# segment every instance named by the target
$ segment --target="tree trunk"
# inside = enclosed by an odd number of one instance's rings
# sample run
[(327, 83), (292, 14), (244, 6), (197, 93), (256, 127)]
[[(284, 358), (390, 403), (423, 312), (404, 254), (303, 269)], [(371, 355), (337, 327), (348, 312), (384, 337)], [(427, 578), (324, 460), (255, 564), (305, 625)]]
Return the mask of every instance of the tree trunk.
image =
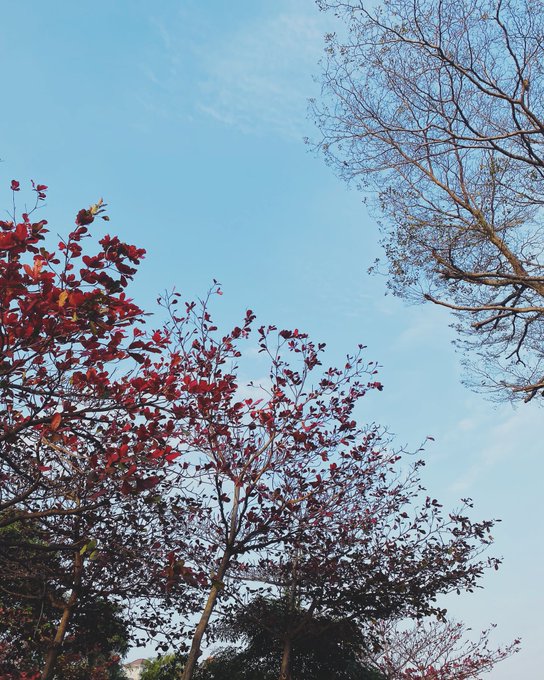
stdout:
[(203, 612), (194, 634), (185, 667), (181, 675), (181, 680), (192, 680), (193, 675), (200, 651), (202, 639), (205, 632), (219, 592), (224, 587), (223, 579), (228, 567), (232, 554), (232, 550), (238, 529), (237, 525), (239, 502), (240, 487), (235, 485), (229, 528), (229, 532), (224, 553), (217, 573), (214, 577), (209, 595)]
[(225, 552), (222, 559), (219, 570), (215, 576), (213, 582), (206, 604), (194, 634), (186, 663), (183, 671), (180, 677), (183, 680), (191, 680), (200, 654), (200, 650), (203, 636), (205, 632), (211, 615), (216, 602), (219, 591), (223, 588), (222, 581), (227, 569), (230, 557), (227, 551)]
[(290, 638), (284, 639), (284, 644), (281, 664), (280, 671), (279, 680), (291, 680), (291, 660), (292, 642)]
[(56, 634), (47, 654), (41, 676), (41, 680), (49, 680), (52, 678), (58, 656), (65, 637), (69, 621), (73, 610), (77, 602), (81, 581), (83, 566), (83, 559), (78, 551), (74, 555), (74, 579), (71, 593), (64, 607), (60, 622), (57, 628)]
[[(291, 623), (289, 622), (284, 643), (279, 680), (291, 680), (291, 669), (292, 647), (293, 632), (291, 627)], [(294, 557), (291, 576), (292, 580), (288, 594), (289, 620), (294, 611), (295, 606), (297, 586), (298, 584), (297, 577), (299, 557), (299, 552), (297, 548)]]

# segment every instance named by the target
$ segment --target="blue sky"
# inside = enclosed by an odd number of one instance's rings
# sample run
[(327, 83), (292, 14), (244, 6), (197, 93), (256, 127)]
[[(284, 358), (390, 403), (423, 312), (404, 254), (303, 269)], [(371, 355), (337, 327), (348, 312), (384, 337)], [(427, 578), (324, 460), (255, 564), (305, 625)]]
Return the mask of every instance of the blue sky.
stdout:
[(461, 495), (475, 498), (477, 517), (502, 517), (494, 552), (504, 556), (504, 568), (484, 579), (484, 591), (448, 600), (447, 607), (475, 629), (496, 621), (498, 641), (523, 636), (524, 652), (491, 673), (488, 678), (537, 677), (543, 665), (542, 530), (539, 516), (543, 472), (541, 411), (535, 407), (494, 406), (462, 387), (447, 312), (427, 307), (412, 307), (385, 295), (385, 280), (365, 274), (379, 252), (377, 228), (356, 191), (347, 189), (301, 139), (316, 134), (307, 115), (307, 98), (320, 92), (312, 77), (318, 74), (324, 32), (335, 28), (334, 18), (321, 15), (310, 0), (164, 1), (155, 4), (138, 0), (43, 3), (32, 0), (4, 5), (0, 24), (2, 113), (0, 196), (6, 205), (8, 181), (33, 178), (50, 186), (47, 215), (52, 227), (65, 232), (77, 210), (103, 196), (109, 205), (109, 229), (149, 250), (133, 295), (150, 308), (159, 292), (174, 285), (188, 297), (203, 295), (214, 277), (223, 283), (224, 295), (216, 307), (220, 319), (235, 323), (246, 308), (252, 308), (263, 322), (304, 329), (328, 344), (331, 364), (338, 361), (360, 341), (368, 346), (368, 357), (380, 362), (384, 393), (370, 396), (360, 415), (380, 422), (414, 448), (429, 434), (437, 441), (427, 448), (426, 482), (432, 494), (452, 506)]

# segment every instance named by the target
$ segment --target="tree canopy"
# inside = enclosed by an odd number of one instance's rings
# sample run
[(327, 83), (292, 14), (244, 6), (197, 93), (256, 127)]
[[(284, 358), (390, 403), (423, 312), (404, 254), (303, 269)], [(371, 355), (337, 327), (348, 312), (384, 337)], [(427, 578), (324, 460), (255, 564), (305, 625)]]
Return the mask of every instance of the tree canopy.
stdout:
[(350, 619), (335, 619), (325, 616), (313, 616), (292, 606), (288, 597), (277, 599), (258, 597), (225, 618), (219, 630), (219, 637), (243, 646), (226, 648), (212, 653), (211, 658), (201, 664), (203, 676), (212, 680), (226, 680), (230, 677), (237, 680), (275, 680), (278, 676), (279, 660), (284, 652), (285, 636), (290, 630), (296, 630), (292, 640), (290, 675), (297, 680), (325, 680), (332, 677), (342, 680), (379, 680), (379, 675), (364, 663), (365, 640), (360, 627)]
[[(0, 223), (0, 339), (3, 349), (0, 380), (2, 420), (0, 432), (0, 589), (2, 616), (0, 659), (5, 676), (51, 679), (59, 674), (100, 678), (118, 670), (117, 655), (128, 641), (156, 641), (157, 649), (177, 649), (169, 671), (189, 680), (205, 671), (198, 661), (204, 636), (213, 632), (219, 615), (248, 616), (242, 635), (250, 634), (252, 609), (262, 605), (261, 634), (277, 641), (266, 657), (283, 680), (325, 672), (324, 652), (327, 648), (339, 674), (341, 656), (346, 679), (360, 670), (352, 644), (362, 644), (358, 632), (367, 620), (444, 613), (435, 600), (439, 594), (475, 588), (486, 567), (498, 567), (501, 560), (481, 555), (491, 542), (492, 520), (472, 521), (469, 499), (449, 513), (419, 483), (420, 460), (406, 465), (381, 426), (357, 421), (357, 408), (369, 392), (382, 390), (374, 361), (367, 361), (361, 345), (338, 367), (323, 366), (325, 347), (300, 330), (255, 325), (255, 315), (248, 309), (240, 325), (225, 331), (213, 322), (210, 306), (221, 291), (216, 282), (205, 300), (181, 304), (177, 292), (162, 297), (169, 317), (159, 328), (149, 328), (143, 311), (124, 293), (144, 252), (109, 235), (92, 239), (96, 217), (106, 217), (102, 200), (77, 213), (75, 228), (53, 248), (44, 219), (33, 223), (30, 212)], [(255, 343), (269, 372), (262, 385), (247, 385), (240, 364), (248, 343)], [(37, 208), (45, 196), (45, 185), (34, 185)], [(282, 607), (282, 628), (272, 614)], [(12, 182), (14, 196), (21, 187)]]
[(496, 397), (530, 400), (544, 392), (544, 356), (541, 343), (544, 315), (544, 262), (541, 206), (544, 193), (544, 69), (544, 4), (533, 0), (386, 0), (378, 4), (356, 1), (338, 2), (322, 0), (317, 4), (338, 14), (346, 28), (328, 36), (323, 75), (323, 97), (312, 105), (322, 136), (318, 146), (342, 177), (376, 196), (382, 223), (390, 286), (394, 293), (405, 298), (431, 301), (454, 311), (461, 349), (467, 351), (467, 381)]

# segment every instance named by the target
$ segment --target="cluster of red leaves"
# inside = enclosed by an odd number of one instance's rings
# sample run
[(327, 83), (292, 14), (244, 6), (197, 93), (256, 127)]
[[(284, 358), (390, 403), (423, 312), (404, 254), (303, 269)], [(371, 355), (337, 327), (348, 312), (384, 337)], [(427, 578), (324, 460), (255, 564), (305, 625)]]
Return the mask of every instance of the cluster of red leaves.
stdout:
[[(33, 219), (48, 187), (32, 184), (37, 200), (33, 210), (0, 222), (0, 526), (11, 530), (0, 537), (1, 568), (6, 576), (5, 586), (30, 602), (51, 601), (60, 614), (69, 597), (58, 598), (57, 592), (74, 593), (74, 608), (85, 583), (99, 584), (105, 597), (120, 596), (132, 584), (121, 576), (129, 568), (145, 572), (142, 557), (130, 548), (130, 531), (138, 532), (138, 515), (133, 512), (129, 521), (120, 499), (148, 492), (160, 482), (161, 467), (173, 457), (158, 405), (164, 400), (162, 377), (154, 372), (149, 357), (159, 352), (168, 340), (159, 334), (148, 338), (139, 327), (145, 315), (125, 292), (145, 251), (107, 234), (95, 239), (89, 229), (98, 216), (106, 219), (102, 200), (78, 213), (70, 234), (51, 249), (46, 219)], [(54, 545), (60, 560), (45, 577), (34, 548), (49, 554)], [(30, 551), (31, 560), (19, 560), (16, 541)], [(20, 531), (22, 525), (39, 532), (39, 541)], [(157, 579), (166, 561), (157, 556)], [(20, 183), (12, 181), (12, 192), (21, 191)], [(135, 593), (139, 582), (135, 571), (133, 578)], [(24, 622), (18, 626), (23, 635)]]
[(464, 624), (459, 622), (442, 620), (444, 621), (419, 621), (410, 627), (400, 626), (392, 622), (376, 623), (374, 627), (379, 651), (375, 657), (369, 660), (387, 680), (475, 680), (485, 673), (491, 671), (496, 664), (518, 652), (520, 641), (515, 640), (507, 646), (495, 648), (491, 646), (489, 638), (494, 626), (481, 632), (479, 638), (473, 639)]
[(473, 680), (480, 677), (482, 672), (487, 672), (501, 660), (508, 657), (512, 652), (510, 651), (506, 654), (493, 655), (477, 654), (457, 660), (446, 661), (442, 665), (436, 666), (432, 665), (425, 668), (409, 668), (401, 672), (398, 680)]
[[(26, 657), (31, 656), (32, 644), (30, 640), (39, 636), (39, 627), (31, 611), (23, 606), (10, 607), (0, 606), (1, 635), (0, 640), (0, 679), (5, 680), (38, 680), (41, 674), (32, 662)], [(16, 630), (23, 630), (25, 634), (22, 640), (11, 633)]]
[[(220, 332), (210, 315), (208, 300), (179, 309), (179, 296), (173, 295), (163, 301), (172, 318), (164, 333), (170, 337), (169, 351), (153, 366), (161, 375), (168, 396), (173, 435), (183, 443), (183, 453), (174, 467), (174, 489), (182, 490), (183, 500), (171, 507), (178, 521), (170, 538), (196, 573), (207, 575), (195, 583), (200, 591), (192, 599), (212, 606), (240, 596), (246, 579), (250, 590), (256, 581), (288, 583), (293, 556), (297, 554), (297, 573), (306, 601), (317, 599), (336, 616), (366, 617), (441, 612), (434, 601), (438, 593), (472, 588), (487, 566), (497, 566), (498, 560), (478, 560), (482, 547), (489, 543), (493, 522), (472, 523), (463, 513), (444, 514), (437, 500), (421, 498), (417, 469), (405, 477), (395, 468), (400, 456), (390, 451), (379, 427), (358, 424), (354, 411), (368, 391), (382, 389), (376, 378), (376, 364), (363, 361), (363, 346), (340, 368), (322, 368), (323, 345), (312, 342), (305, 333), (263, 326), (253, 331), (254, 314), (248, 310), (242, 324), (225, 334)], [(251, 397), (240, 379), (239, 363), (244, 356), (243, 345), (256, 336), (259, 350), (270, 371), (261, 385), (250, 385)], [(170, 589), (175, 583), (174, 554), (168, 576)], [(198, 642), (195, 636), (189, 659), (198, 656)], [(202, 620), (205, 627), (210, 613), (205, 611)]]
[[(43, 452), (46, 441), (76, 454), (88, 448), (88, 442), (82, 441), (82, 425), (109, 430), (98, 450), (89, 455), (89, 463), (103, 473), (115, 464), (126, 463), (123, 453), (129, 442), (136, 453), (143, 451), (153, 437), (153, 422), (138, 428), (132, 427), (126, 416), (136, 419), (143, 408), (139, 381), (126, 372), (119, 378), (114, 377), (115, 368), (128, 360), (143, 361), (143, 355), (156, 352), (161, 340), (144, 338), (136, 325), (142, 321), (143, 311), (127, 297), (124, 291), (144, 254), (143, 250), (106, 234), (99, 240), (97, 251), (92, 255), (83, 254), (83, 240), (90, 238), (89, 226), (105, 209), (100, 202), (78, 213), (75, 228), (59, 243), (57, 252), (45, 247), (46, 220), (33, 221), (24, 213), (22, 220), (0, 221), (0, 388), (3, 400), (0, 442), (9, 442), (26, 433)], [(151, 487), (154, 481), (139, 479), (135, 468), (128, 465), (123, 475), (126, 490), (132, 476), (136, 478), (131, 488), (139, 490)], [(55, 465), (38, 451), (33, 472), (47, 473)], [(145, 385), (149, 399), (162, 388), (158, 381), (147, 380)], [(34, 187), (40, 201), (45, 195), (46, 186), (40, 184)], [(55, 448), (46, 443), (45, 447), (50, 454)], [(12, 183), (13, 190), (19, 190), (19, 183)]]

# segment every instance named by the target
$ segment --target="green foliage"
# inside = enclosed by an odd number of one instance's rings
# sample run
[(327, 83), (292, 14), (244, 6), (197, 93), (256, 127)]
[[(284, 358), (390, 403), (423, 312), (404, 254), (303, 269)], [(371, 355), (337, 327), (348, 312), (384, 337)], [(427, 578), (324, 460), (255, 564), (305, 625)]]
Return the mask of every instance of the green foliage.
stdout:
[(220, 635), (223, 639), (238, 643), (243, 643), (243, 647), (225, 647), (199, 665), (197, 680), (276, 680), (278, 676), (285, 638), (292, 641), (292, 665), (291, 669), (293, 680), (379, 680), (379, 675), (365, 666), (360, 660), (364, 651), (365, 641), (359, 630), (351, 621), (312, 616), (299, 610), (290, 608), (285, 600), (273, 600), (260, 597), (255, 599), (244, 608), (240, 608), (221, 630)]
[(195, 680), (277, 680), (279, 669), (279, 660), (272, 652), (269, 658), (264, 659), (259, 656), (254, 656), (247, 650), (241, 651), (234, 647), (228, 647), (220, 650), (200, 664), (195, 674)]
[(58, 611), (52, 603), (55, 599), (62, 600), (62, 591), (60, 584), (51, 576), (59, 570), (60, 559), (47, 549), (46, 540), (38, 525), (15, 522), (0, 529), (0, 602), (0, 677), (17, 677), (18, 673), (25, 672), (29, 674), (35, 673), (42, 663), (45, 650), (53, 637), (58, 619)]
[(182, 671), (185, 663), (185, 655), (173, 654), (167, 654), (145, 662), (143, 671), (139, 680), (171, 680)]
[[(195, 675), (195, 680), (277, 680), (280, 666), (280, 650), (276, 648), (263, 656), (253, 656), (254, 650), (246, 649), (241, 651), (234, 647), (228, 647), (219, 651), (207, 660), (201, 663)], [(337, 680), (380, 680), (380, 675), (355, 660), (336, 657), (326, 657), (326, 652), (321, 653), (318, 648), (316, 640), (316, 645), (302, 653), (300, 647), (295, 653), (298, 660), (293, 663), (292, 676), (293, 680), (329, 680), (333, 678)]]

